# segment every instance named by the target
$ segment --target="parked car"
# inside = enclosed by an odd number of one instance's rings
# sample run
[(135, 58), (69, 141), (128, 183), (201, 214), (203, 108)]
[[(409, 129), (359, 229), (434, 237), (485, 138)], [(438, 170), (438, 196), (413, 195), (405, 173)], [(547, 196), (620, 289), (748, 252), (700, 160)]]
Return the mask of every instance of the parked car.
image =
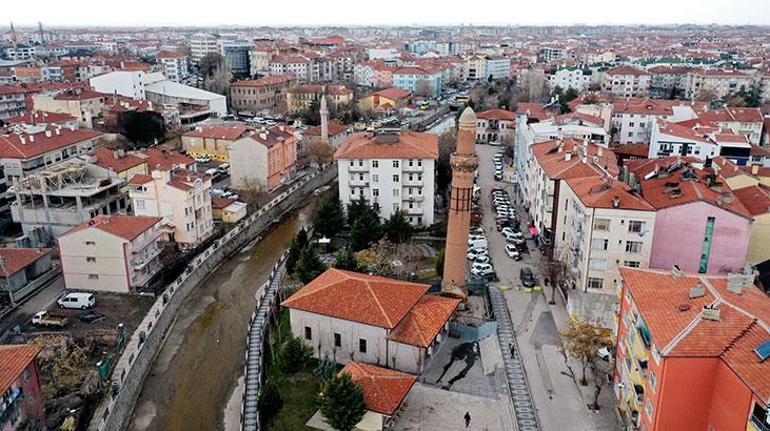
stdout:
[(475, 277), (481, 278), (485, 279), (489, 281), (498, 281), (497, 275), (494, 269), (490, 268), (486, 269), (471, 269), (471, 274)]
[(218, 169), (214, 168), (212, 168), (205, 171), (205, 175), (213, 177), (220, 173), (219, 172)]
[(472, 260), (472, 262), (477, 263), (490, 263), (490, 257), (486, 254), (480, 254), (475, 256)]
[(224, 164), (218, 166), (217, 169), (220, 173), (227, 173), (229, 170), (230, 165), (228, 163), (224, 163)]
[(531, 269), (527, 267), (520, 269), (520, 279), (524, 287), (534, 287), (536, 282), (534, 275)]
[(597, 350), (597, 356), (601, 359), (607, 361), (611, 360), (610, 359), (613, 355), (613, 353), (609, 347), (604, 347)]
[(103, 319), (106, 317), (104, 314), (93, 311), (90, 311), (83, 313), (78, 316), (78, 319), (85, 323), (92, 323)]
[(488, 248), (488, 241), (485, 239), (478, 239), (471, 241), (469, 239), (468, 246), (470, 248)]
[(53, 313), (44, 310), (35, 314), (32, 319), (32, 324), (42, 326), (53, 326), (64, 327), (68, 322), (67, 316)]
[(202, 156), (200, 157), (196, 157), (195, 159), (196, 163), (201, 164), (205, 164), (211, 162), (211, 158), (207, 156)]
[(518, 261), (522, 259), (520, 254), (514, 245), (510, 244), (506, 244), (505, 249), (507, 255), (514, 260)]
[(77, 309), (85, 309), (92, 308), (96, 303), (94, 294), (85, 292), (71, 292), (60, 297), (57, 301), (58, 306), (62, 308)]
[(474, 263), (471, 265), (471, 269), (479, 271), (484, 270), (492, 270), (493, 268), (491, 264), (489, 263)]

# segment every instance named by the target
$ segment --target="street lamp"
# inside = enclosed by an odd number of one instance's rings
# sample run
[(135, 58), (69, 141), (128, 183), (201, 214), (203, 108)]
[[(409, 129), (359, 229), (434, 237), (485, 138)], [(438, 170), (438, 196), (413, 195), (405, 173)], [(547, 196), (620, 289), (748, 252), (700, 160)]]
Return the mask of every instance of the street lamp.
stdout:
[(16, 307), (16, 302), (14, 296), (11, 286), (11, 281), (7, 270), (5, 258), (0, 255), (0, 268), (2, 271), (6, 281), (6, 287), (8, 291), (12, 307)]

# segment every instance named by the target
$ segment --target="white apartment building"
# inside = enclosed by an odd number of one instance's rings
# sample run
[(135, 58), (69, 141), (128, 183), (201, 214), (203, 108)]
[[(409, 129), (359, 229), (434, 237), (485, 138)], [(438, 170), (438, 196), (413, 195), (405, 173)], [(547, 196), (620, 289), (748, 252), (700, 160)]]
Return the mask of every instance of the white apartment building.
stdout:
[(465, 59), (465, 68), (466, 70), (465, 75), (468, 80), (483, 80), (487, 79), (488, 75), (486, 70), (487, 64), (486, 56), (474, 54), (470, 56)]
[(754, 77), (741, 71), (730, 69), (724, 70), (693, 70), (687, 74), (686, 82), (685, 97), (692, 100), (696, 99), (705, 95), (711, 96), (715, 99), (726, 99), (732, 94), (744, 89), (745, 91), (750, 92), (754, 84)]
[(580, 92), (588, 91), (592, 82), (593, 74), (593, 70), (575, 67), (565, 67), (558, 69), (551, 74), (548, 74), (549, 85), (552, 90), (558, 86), (562, 89), (565, 90), (572, 88)]
[(131, 293), (145, 286), (162, 268), (159, 257), (161, 249), (159, 243), (162, 232), (161, 217), (107, 216), (98, 216), (93, 219), (75, 227), (62, 235), (57, 239), (66, 289), (102, 292)]
[(165, 51), (160, 53), (158, 56), (159, 61), (163, 67), (163, 73), (166, 78), (175, 82), (180, 82), (189, 76), (188, 56), (180, 52)]
[(301, 57), (288, 57), (283, 56), (273, 58), (270, 63), (269, 66), (270, 75), (294, 75), (299, 83), (312, 82), (311, 76), (313, 75), (313, 65), (307, 58)]
[(270, 61), (274, 55), (274, 50), (268, 46), (257, 46), (253, 49), (249, 50), (249, 55), (250, 75), (255, 76), (261, 74), (263, 75), (268, 73), (270, 68)]
[(571, 289), (567, 307), (570, 314), (584, 320), (595, 321), (605, 328), (613, 328), (617, 293), (616, 286), (621, 281), (619, 267), (649, 268), (655, 219), (655, 209), (626, 184), (610, 177), (588, 177), (563, 181), (558, 204), (560, 211), (554, 245), (554, 257), (565, 263), (568, 269), (567, 280)]
[(199, 33), (192, 36), (190, 40), (190, 51), (192, 60), (197, 64), (206, 54), (213, 53), (219, 53), (220, 51), (217, 37), (211, 34)]
[(145, 91), (146, 86), (153, 83), (166, 80), (166, 77), (160, 72), (147, 73), (140, 71), (115, 71), (94, 77), (89, 80), (90, 86), (97, 91), (109, 95), (116, 94), (139, 100), (143, 100), (147, 99)]
[(487, 56), (486, 61), (485, 71), (487, 79), (491, 76), (494, 79), (501, 79), (510, 78), (511, 74), (511, 63), (509, 58), (498, 56)]
[(435, 162), (438, 158), (438, 138), (435, 134), (406, 131), (394, 132), (388, 131), (379, 133), (365, 132), (352, 134), (345, 139), (335, 155), (337, 161), (339, 177), (339, 197), (344, 207), (353, 200), (363, 197), (377, 208), (382, 218), (388, 218), (397, 211), (404, 211), (406, 216), (413, 225), (422, 226), (430, 226), (434, 220)]
[(698, 113), (691, 105), (684, 102), (679, 102), (664, 100), (640, 99), (626, 99), (613, 102), (611, 125), (615, 133), (613, 140), (621, 144), (646, 144), (650, 142), (653, 124), (660, 119), (673, 122), (685, 121), (698, 118)]
[(733, 133), (745, 136), (752, 145), (759, 145), (761, 141), (761, 135), (765, 119), (760, 108), (724, 107), (726, 108), (706, 111), (700, 118), (705, 121), (709, 121), (723, 128), (730, 129)]
[(153, 169), (150, 175), (136, 174), (129, 181), (129, 194), (135, 214), (141, 216), (163, 217), (164, 230), (170, 241), (175, 242), (186, 248), (193, 248), (210, 237), (213, 232), (213, 215), (211, 205), (211, 177), (182, 169)]
[(651, 81), (651, 76), (647, 71), (629, 66), (620, 66), (607, 70), (604, 74), (602, 80), (602, 91), (616, 97), (625, 98), (643, 98), (649, 96)]

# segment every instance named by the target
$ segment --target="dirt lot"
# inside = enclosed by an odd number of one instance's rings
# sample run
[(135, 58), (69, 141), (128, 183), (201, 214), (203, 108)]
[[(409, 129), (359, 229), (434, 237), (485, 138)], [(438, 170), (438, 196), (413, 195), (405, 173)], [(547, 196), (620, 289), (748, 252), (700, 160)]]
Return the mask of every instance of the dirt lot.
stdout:
[[(82, 310), (60, 309), (54, 304), (49, 311), (68, 316), (69, 323), (63, 328), (37, 326), (27, 322), (21, 330), (26, 334), (32, 334), (38, 332), (66, 332), (77, 338), (88, 335), (92, 332), (100, 332), (104, 330), (116, 329), (119, 323), (124, 323), (130, 331), (139, 324), (153, 303), (155, 299), (147, 296), (127, 295), (122, 295), (107, 293), (96, 293), (96, 305), (93, 310)], [(90, 323), (85, 323), (78, 319), (78, 316), (91, 311), (104, 315), (103, 319)]]

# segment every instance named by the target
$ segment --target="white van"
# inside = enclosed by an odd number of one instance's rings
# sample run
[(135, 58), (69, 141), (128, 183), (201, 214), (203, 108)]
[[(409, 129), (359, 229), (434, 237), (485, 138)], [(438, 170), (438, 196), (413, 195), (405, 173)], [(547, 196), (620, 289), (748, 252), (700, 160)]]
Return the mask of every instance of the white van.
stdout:
[(87, 309), (95, 306), (95, 296), (93, 293), (81, 292), (71, 292), (60, 297), (57, 301), (58, 306), (62, 308), (79, 309)]

